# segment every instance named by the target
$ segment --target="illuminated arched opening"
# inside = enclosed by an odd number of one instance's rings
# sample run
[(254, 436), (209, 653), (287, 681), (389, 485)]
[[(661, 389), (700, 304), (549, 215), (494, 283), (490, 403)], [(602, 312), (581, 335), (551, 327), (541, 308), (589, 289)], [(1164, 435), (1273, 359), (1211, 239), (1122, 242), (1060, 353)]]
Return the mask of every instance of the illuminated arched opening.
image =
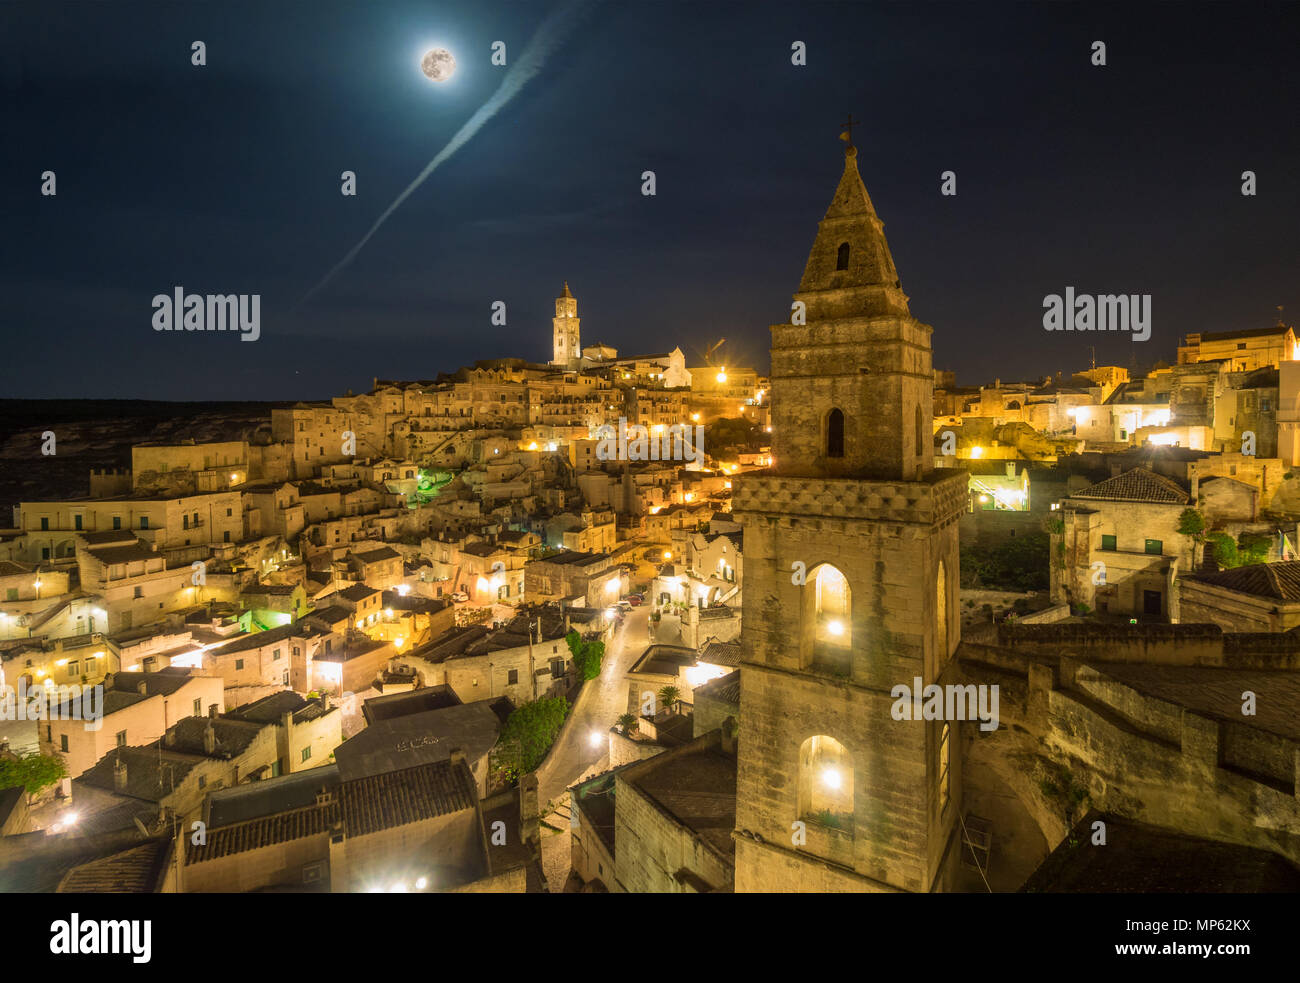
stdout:
[(813, 664), (820, 669), (846, 675), (850, 672), (852, 653), (852, 619), (851, 592), (846, 578), (840, 570), (829, 564), (822, 564), (816, 570), (808, 594), (810, 611), (805, 615), (810, 619)]
[(799, 759), (798, 814), (802, 820), (839, 830), (852, 836), (854, 809), (854, 775), (852, 758), (845, 747), (833, 738), (823, 734), (807, 738), (801, 745)]
[(848, 270), (849, 261), (850, 247), (849, 243), (845, 242), (838, 246), (836, 271)]
[(936, 651), (938, 656), (937, 663), (940, 669), (949, 655), (948, 636), (948, 614), (946, 576), (946, 568), (942, 558), (939, 562), (936, 580)]
[(949, 723), (944, 722), (941, 728), (939, 746), (938, 769), (938, 786), (939, 810), (941, 815), (946, 810), (950, 797), (951, 730)]
[(842, 458), (844, 454), (844, 413), (838, 408), (833, 408), (828, 415), (827, 419), (826, 440), (826, 457), (831, 458)]

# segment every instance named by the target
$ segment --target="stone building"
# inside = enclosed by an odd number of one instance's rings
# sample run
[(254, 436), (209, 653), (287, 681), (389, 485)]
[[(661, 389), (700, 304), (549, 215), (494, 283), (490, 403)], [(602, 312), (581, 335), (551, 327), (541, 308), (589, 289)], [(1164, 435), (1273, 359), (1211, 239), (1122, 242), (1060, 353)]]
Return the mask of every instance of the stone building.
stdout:
[(815, 237), (789, 322), (772, 326), (773, 467), (736, 477), (732, 512), (744, 527), (748, 584), (744, 594), (741, 677), (744, 693), (737, 775), (735, 882), (736, 891), (929, 891), (947, 884), (958, 853), (954, 830), (960, 809), (960, 754), (941, 721), (897, 721), (890, 716), (890, 687), (919, 678), (929, 685), (949, 679), (957, 640), (958, 519), (966, 504), (967, 475), (933, 466), (931, 328), (911, 316), (879, 219), (858, 173), (857, 150), (849, 145), (839, 186)]
[(1052, 532), (1051, 591), (1052, 601), (1084, 604), (1098, 612), (1178, 620), (1173, 585), (1179, 570), (1194, 570), (1193, 541), (1178, 532), (1181, 513), (1189, 506), (1189, 494), (1177, 482), (1143, 468), (1136, 468), (1075, 493), (1060, 503), (1058, 528)]

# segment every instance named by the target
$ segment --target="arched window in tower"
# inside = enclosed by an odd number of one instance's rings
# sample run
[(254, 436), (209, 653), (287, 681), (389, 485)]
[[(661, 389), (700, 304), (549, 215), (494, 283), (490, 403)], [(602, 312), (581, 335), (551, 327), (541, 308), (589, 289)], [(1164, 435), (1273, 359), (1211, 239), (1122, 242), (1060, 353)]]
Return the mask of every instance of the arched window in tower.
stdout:
[(849, 243), (845, 242), (838, 247), (837, 256), (837, 262), (836, 271), (848, 270), (850, 247)]
[(918, 458), (922, 456), (925, 437), (923, 411), (919, 402), (915, 408), (915, 454)]
[(835, 829), (851, 835), (854, 829), (854, 776), (852, 759), (845, 747), (834, 738), (824, 735), (809, 737), (801, 746), (799, 758), (798, 815), (802, 820)]
[(852, 652), (852, 625), (851, 594), (845, 575), (832, 565), (824, 564), (816, 568), (811, 589), (806, 594), (805, 625), (811, 628), (811, 661), (817, 669), (847, 676), (851, 670)]
[(844, 414), (839, 408), (833, 408), (828, 415), (826, 427), (826, 457), (831, 458), (842, 458), (844, 454)]
[(950, 797), (950, 727), (949, 723), (943, 723), (940, 734), (938, 768), (938, 787), (940, 816), (946, 810)]
[(948, 658), (949, 653), (947, 628), (948, 624), (948, 613), (946, 579), (946, 570), (944, 562), (939, 560), (936, 582), (936, 638), (937, 668), (941, 668)]

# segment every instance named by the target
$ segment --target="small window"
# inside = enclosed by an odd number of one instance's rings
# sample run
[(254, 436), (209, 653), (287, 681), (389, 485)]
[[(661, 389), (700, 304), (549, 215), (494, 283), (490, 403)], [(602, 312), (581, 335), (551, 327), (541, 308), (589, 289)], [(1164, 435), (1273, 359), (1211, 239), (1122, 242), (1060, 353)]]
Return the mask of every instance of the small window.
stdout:
[(235, 667), (236, 671), (243, 670), (244, 668), (244, 659), (235, 659)]
[(41, 517), (40, 522), (40, 527), (42, 531), (49, 531), (49, 521), (48, 517)]
[(1163, 554), (1163, 543), (1161, 540), (1145, 539), (1145, 550), (1146, 554), (1159, 555)]
[(281, 657), (281, 651), (278, 647), (272, 651), (272, 657), (273, 661), (279, 660)]
[(305, 762), (311, 759), (311, 754), (312, 750), (310, 745), (301, 749), (301, 761)]
[(60, 734), (60, 748), (62, 752), (69, 752), (69, 747), (68, 736), (65, 734)]
[(1106, 551), (1115, 551), (1117, 548), (1117, 541), (1115, 535), (1102, 535), (1101, 540), (1101, 550)]
[(206, 777), (202, 775), (198, 777), (198, 788), (203, 790), (206, 786)]
[(518, 669), (512, 669), (508, 671), (508, 685), (514, 685), (518, 683)]
[(202, 716), (202, 702), (200, 697), (193, 700), (193, 716)]
[(826, 455), (829, 458), (842, 458), (844, 454), (844, 414), (839, 408), (833, 408), (827, 418)]
[(140, 585), (133, 588), (133, 596), (135, 599), (139, 599), (143, 597), (143, 589)]
[(837, 260), (836, 271), (848, 270), (849, 261), (850, 247), (849, 243), (845, 242), (838, 247), (837, 254)]
[(127, 742), (127, 730), (123, 730), (116, 733), (115, 737), (116, 747), (125, 747)]
[(81, 514), (75, 514), (74, 517), (74, 529), (79, 530), (83, 529), (83, 518)]
[(941, 731), (939, 750), (939, 788), (940, 810), (941, 815), (946, 809), (950, 798), (949, 776), (950, 772), (950, 727), (949, 723), (943, 723)]
[(121, 516), (114, 516), (112, 520), (112, 528), (115, 530), (121, 530)]
[(557, 679), (563, 676), (564, 672), (564, 659), (553, 659), (549, 661), (552, 678)]
[(149, 520), (148, 516), (142, 516), (140, 520), (140, 528), (143, 530), (147, 530), (149, 527)]

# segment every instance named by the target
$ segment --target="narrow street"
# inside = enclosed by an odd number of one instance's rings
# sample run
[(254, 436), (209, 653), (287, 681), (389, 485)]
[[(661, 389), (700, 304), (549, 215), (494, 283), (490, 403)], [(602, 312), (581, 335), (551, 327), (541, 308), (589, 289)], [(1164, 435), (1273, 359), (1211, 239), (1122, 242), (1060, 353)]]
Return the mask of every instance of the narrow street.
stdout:
[[(650, 643), (647, 633), (650, 607), (643, 605), (631, 610), (608, 644), (599, 678), (588, 682), (577, 702), (570, 727), (538, 773), (540, 800), (544, 807), (549, 801), (556, 810), (544, 817), (544, 822), (560, 828), (558, 833), (542, 827), (543, 866), (551, 891), (562, 891), (569, 870), (570, 840), (568, 831), (570, 816), (567, 788), (586, 774), (596, 774), (608, 767), (608, 730), (620, 715), (627, 711), (627, 671)], [(592, 744), (593, 732), (600, 737), (598, 744)]]

